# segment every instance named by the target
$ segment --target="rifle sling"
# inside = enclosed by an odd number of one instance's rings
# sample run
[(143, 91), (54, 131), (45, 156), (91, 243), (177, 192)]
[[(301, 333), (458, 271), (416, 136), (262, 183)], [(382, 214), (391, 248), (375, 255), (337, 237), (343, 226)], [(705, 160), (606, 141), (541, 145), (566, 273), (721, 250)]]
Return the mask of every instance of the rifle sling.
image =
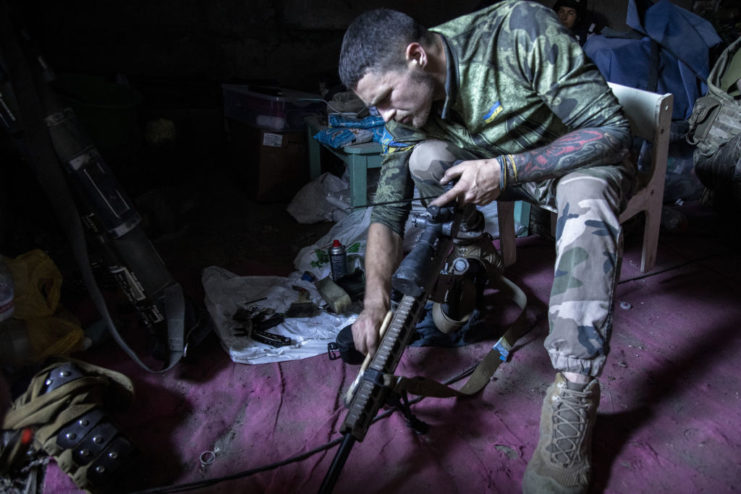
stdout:
[(434, 397), (472, 396), (481, 391), (491, 379), (500, 364), (507, 360), (510, 350), (515, 343), (528, 329), (525, 310), (527, 303), (527, 297), (523, 291), (509, 279), (503, 276), (493, 278), (494, 285), (500, 289), (499, 295), (515, 303), (520, 309), (518, 316), (487, 354), (476, 367), (466, 382), (459, 390), (429, 378), (418, 376), (410, 378), (399, 376), (394, 376), (395, 384), (393, 388), (394, 392), (406, 392), (416, 395)]

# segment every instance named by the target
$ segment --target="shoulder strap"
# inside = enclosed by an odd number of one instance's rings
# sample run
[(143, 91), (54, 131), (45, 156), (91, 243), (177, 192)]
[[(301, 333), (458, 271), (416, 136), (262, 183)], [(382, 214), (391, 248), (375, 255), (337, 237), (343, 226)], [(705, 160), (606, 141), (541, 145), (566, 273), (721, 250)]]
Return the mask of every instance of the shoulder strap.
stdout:
[(421, 396), (439, 397), (470, 396), (477, 394), (485, 387), (501, 363), (507, 361), (509, 353), (516, 342), (529, 328), (526, 317), (527, 296), (515, 283), (502, 275), (492, 279), (493, 285), (499, 289), (498, 297), (515, 303), (521, 309), (516, 319), (494, 345), (489, 352), (477, 365), (464, 385), (457, 389), (426, 377), (420, 376), (409, 378), (394, 375), (392, 382), (396, 382), (393, 388), (396, 392), (405, 392)]

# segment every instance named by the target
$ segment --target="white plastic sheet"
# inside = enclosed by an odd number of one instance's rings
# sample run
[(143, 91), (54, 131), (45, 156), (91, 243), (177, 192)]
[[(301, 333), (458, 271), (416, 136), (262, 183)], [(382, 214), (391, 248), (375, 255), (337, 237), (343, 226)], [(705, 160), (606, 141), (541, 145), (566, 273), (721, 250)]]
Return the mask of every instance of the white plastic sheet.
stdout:
[(238, 309), (254, 306), (271, 308), (280, 313), (284, 313), (298, 298), (299, 292), (293, 289), (293, 285), (306, 289), (310, 294), (312, 302), (319, 306), (324, 305), (320, 296), (313, 283), (300, 279), (299, 274), (295, 273), (288, 277), (266, 276), (240, 276), (219, 267), (211, 266), (204, 269), (202, 273), (202, 282), (205, 293), (205, 305), (213, 321), (216, 333), (232, 361), (239, 363), (254, 364), (303, 359), (327, 352), (327, 345), (336, 339), (337, 333), (356, 318), (356, 314), (338, 315), (322, 311), (319, 315), (309, 318), (288, 318), (282, 323), (267, 331), (288, 337), (294, 341), (293, 345), (276, 348), (253, 340), (246, 336), (240, 336), (234, 333), (241, 325), (232, 319)]

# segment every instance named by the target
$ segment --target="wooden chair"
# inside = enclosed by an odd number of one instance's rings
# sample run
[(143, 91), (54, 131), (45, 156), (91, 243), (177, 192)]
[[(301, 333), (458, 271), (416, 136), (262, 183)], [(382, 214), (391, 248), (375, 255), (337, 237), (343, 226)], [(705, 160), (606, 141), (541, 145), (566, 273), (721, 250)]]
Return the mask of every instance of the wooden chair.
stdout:
[[(640, 212), (644, 212), (645, 216), (641, 265), (641, 272), (649, 272), (655, 264), (657, 251), (665, 181), (673, 104), (673, 95), (669, 93), (663, 95), (612, 83), (608, 83), (623, 109), (630, 123), (632, 135), (647, 140), (651, 145), (649, 170), (639, 173), (638, 188), (619, 217), (621, 224)], [(513, 264), (516, 258), (514, 223), (514, 202), (499, 201), (498, 206), (498, 219), (500, 234), (500, 246), (505, 266)]]

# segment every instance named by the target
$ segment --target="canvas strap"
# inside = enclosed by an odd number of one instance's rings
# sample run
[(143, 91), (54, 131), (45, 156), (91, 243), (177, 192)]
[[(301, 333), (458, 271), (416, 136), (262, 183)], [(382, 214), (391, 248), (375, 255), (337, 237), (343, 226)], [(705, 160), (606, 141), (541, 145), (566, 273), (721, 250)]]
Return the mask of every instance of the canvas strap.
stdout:
[(518, 316), (475, 368), (464, 385), (457, 389), (426, 377), (420, 376), (409, 378), (401, 376), (386, 376), (385, 382), (394, 383), (392, 387), (395, 392), (401, 393), (405, 392), (420, 396), (439, 397), (468, 396), (474, 395), (481, 391), (488, 383), (501, 363), (507, 361), (509, 353), (516, 342), (527, 330), (528, 326), (526, 317), (527, 295), (513, 282), (504, 276), (500, 275), (492, 278), (493, 287), (498, 288), (497, 298), (515, 303), (520, 309)]

